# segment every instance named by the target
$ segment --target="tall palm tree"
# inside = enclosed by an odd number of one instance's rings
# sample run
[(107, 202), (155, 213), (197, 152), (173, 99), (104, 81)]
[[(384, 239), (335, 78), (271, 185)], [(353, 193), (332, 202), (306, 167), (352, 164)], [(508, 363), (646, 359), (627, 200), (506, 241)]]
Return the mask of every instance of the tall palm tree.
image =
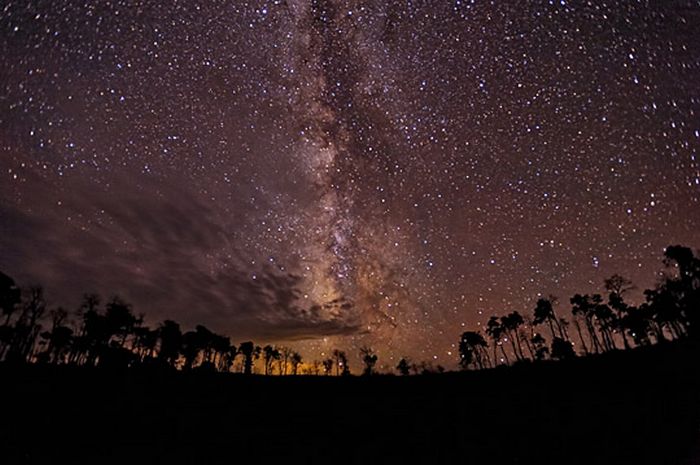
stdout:
[(589, 333), (592, 350), (596, 353), (600, 353), (602, 350), (602, 346), (596, 332), (595, 327), (593, 322), (595, 314), (596, 303), (588, 294), (584, 295), (576, 294), (570, 299), (572, 306), (572, 314), (576, 317), (581, 317), (585, 322), (588, 333)]
[(467, 331), (462, 334), (459, 345), (460, 360), (460, 364), (463, 369), (467, 369), (469, 365), (474, 364), (475, 368), (482, 369), (484, 368), (483, 353), (488, 346), (487, 342), (479, 332)]
[(288, 366), (291, 362), (291, 358), (294, 352), (291, 348), (283, 346), (278, 347), (279, 357), (277, 361), (278, 365), (278, 375), (286, 375), (287, 373)]
[(280, 359), (280, 353), (278, 349), (271, 345), (267, 345), (262, 348), (262, 355), (264, 366), (264, 374), (266, 375), (271, 374), (272, 370), (272, 365), (274, 361)]
[(587, 356), (589, 354), (589, 350), (582, 333), (580, 321), (580, 317), (578, 314), (574, 314), (573, 321), (575, 327), (584, 352)]
[(524, 342), (529, 354), (531, 359), (535, 361), (535, 353), (534, 348), (531, 341), (535, 334), (534, 331), (534, 325), (531, 318), (528, 315), (523, 317), (524, 322), (523, 327), (519, 332), (519, 337), (522, 342)]
[(599, 294), (595, 294), (590, 298), (594, 305), (593, 313), (601, 333), (604, 347), (608, 351), (616, 349), (616, 347), (613, 336), (612, 336), (614, 328), (617, 326), (616, 321), (616, 317), (610, 307), (603, 302), (603, 297)]
[[(212, 345), (212, 349), (214, 353), (213, 362), (214, 366), (217, 371), (226, 372), (228, 371), (235, 357), (236, 352), (235, 347), (231, 346), (230, 338), (222, 335), (214, 334)], [(233, 352), (233, 358), (231, 356)]]
[(511, 343), (512, 348), (517, 360), (521, 360), (524, 358), (518, 335), (518, 330), (520, 326), (524, 324), (524, 319), (516, 310), (507, 315), (502, 317), (501, 318), (501, 326), (507, 335)]
[(501, 340), (505, 331), (501, 325), (499, 317), (493, 316), (487, 321), (486, 334), (493, 340), (493, 348), (494, 366), (498, 366), (499, 362), (497, 352), (498, 346), (500, 348), (506, 364), (509, 364), (509, 360), (506, 352), (503, 347)]
[(244, 360), (244, 374), (248, 375), (252, 374), (254, 361), (255, 359), (259, 358), (261, 350), (260, 347), (254, 345), (254, 343), (250, 341), (246, 341), (239, 345), (239, 353), (243, 354)]
[(628, 305), (624, 302), (624, 294), (634, 288), (633, 283), (619, 274), (615, 274), (604, 280), (604, 284), (605, 288), (608, 292), (608, 304), (616, 313), (618, 325), (616, 329), (620, 332), (623, 340), (624, 349), (628, 349), (631, 347), (629, 343), (625, 329), (622, 324), (625, 316), (629, 309)]
[[(235, 363), (235, 359), (239, 352), (234, 344), (229, 344), (225, 351), (220, 355), (219, 362), (217, 366), (217, 370), (221, 372), (229, 372), (234, 364)], [(224, 338), (228, 341), (230, 338)]]
[(534, 318), (533, 322), (536, 326), (547, 322), (549, 326), (552, 337), (552, 339), (558, 335), (555, 334), (554, 325), (556, 325), (559, 333), (558, 336), (564, 339), (565, 337), (560, 323), (555, 313), (553, 305), (555, 298), (553, 296), (548, 298), (542, 298), (538, 299), (534, 312)]

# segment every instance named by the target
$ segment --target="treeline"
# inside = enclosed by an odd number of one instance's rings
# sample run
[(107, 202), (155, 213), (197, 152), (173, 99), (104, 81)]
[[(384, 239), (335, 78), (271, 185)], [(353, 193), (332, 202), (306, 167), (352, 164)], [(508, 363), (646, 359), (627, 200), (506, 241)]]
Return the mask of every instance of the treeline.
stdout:
[[(335, 349), (323, 360), (315, 360), (305, 363), (298, 352), (288, 347), (271, 345), (258, 346), (251, 341), (242, 342), (237, 346), (227, 337), (214, 332), (202, 325), (197, 325), (194, 330), (184, 332), (176, 321), (165, 320), (155, 328), (147, 326), (142, 315), (135, 315), (131, 305), (118, 297), (114, 297), (103, 306), (100, 297), (94, 294), (84, 294), (80, 307), (72, 314), (60, 307), (49, 309), (42, 287), (19, 288), (12, 278), (0, 271), (0, 308), (5, 321), (0, 327), (0, 361), (15, 363), (68, 364), (91, 367), (122, 368), (140, 366), (202, 371), (233, 372), (248, 374), (258, 373), (266, 375), (351, 375), (347, 352)], [(359, 352), (365, 365), (364, 374), (373, 374), (377, 358), (372, 349), (364, 347)]]
[[(93, 294), (85, 295), (79, 308), (71, 314), (61, 307), (49, 308), (41, 287), (19, 288), (12, 278), (0, 272), (0, 308), (5, 321), (0, 327), (0, 361), (15, 363), (65, 364), (119, 368), (141, 366), (189, 370), (287, 375), (350, 375), (350, 368), (346, 352), (336, 349), (326, 358), (305, 363), (299, 353), (288, 347), (271, 345), (259, 346), (248, 340), (234, 346), (229, 337), (217, 334), (201, 324), (187, 332), (175, 321), (165, 320), (155, 328), (147, 326), (142, 315), (135, 315), (131, 305), (116, 296), (103, 306), (99, 297)], [(464, 369), (481, 369), (527, 361), (568, 358), (665, 342), (697, 334), (697, 319), (700, 312), (700, 259), (686, 246), (670, 246), (664, 252), (665, 273), (655, 288), (644, 291), (645, 302), (637, 307), (630, 304), (624, 298), (634, 285), (623, 276), (615, 275), (604, 281), (606, 294), (576, 295), (570, 298), (571, 309), (568, 319), (555, 313), (555, 297), (539, 298), (530, 317), (515, 311), (488, 319), (483, 335), (480, 331), (464, 331), (459, 342), (459, 364)], [(442, 372), (445, 368), (427, 363), (416, 364), (403, 357), (395, 368), (398, 373), (404, 375)], [(359, 353), (365, 375), (374, 375), (378, 357), (370, 347), (362, 347)]]
[(237, 346), (231, 343), (230, 338), (216, 333), (199, 324), (194, 330), (183, 332), (179, 324), (171, 320), (164, 321), (155, 329), (144, 324), (143, 316), (134, 315), (131, 305), (117, 297), (111, 298), (102, 309), (100, 298), (93, 294), (85, 295), (81, 304), (72, 317), (64, 308), (49, 309), (41, 287), (33, 287), (22, 291), (9, 276), (0, 272), (0, 306), (5, 320), (0, 329), (0, 360), (13, 363), (73, 364), (83, 366), (127, 367), (137, 365), (163, 366), (185, 370), (195, 369), (224, 372), (236, 370), (251, 374), (256, 360), (262, 359), (265, 374), (296, 374), (302, 361), (300, 354), (286, 347), (258, 346), (249, 340)]
[(516, 311), (500, 316), (492, 316), (487, 323), (483, 334), (479, 331), (467, 331), (462, 334), (459, 343), (460, 364), (463, 369), (481, 369), (520, 362), (553, 359), (558, 360), (660, 343), (697, 335), (700, 309), (700, 258), (696, 257), (691, 249), (683, 246), (671, 246), (665, 249), (663, 262), (666, 268), (656, 288), (644, 290), (645, 302), (636, 307), (625, 301), (626, 294), (635, 287), (629, 280), (619, 275), (614, 275), (603, 282), (606, 294), (576, 294), (569, 299), (570, 311), (568, 318), (557, 314), (555, 310), (556, 298), (552, 296), (538, 299), (530, 317)]

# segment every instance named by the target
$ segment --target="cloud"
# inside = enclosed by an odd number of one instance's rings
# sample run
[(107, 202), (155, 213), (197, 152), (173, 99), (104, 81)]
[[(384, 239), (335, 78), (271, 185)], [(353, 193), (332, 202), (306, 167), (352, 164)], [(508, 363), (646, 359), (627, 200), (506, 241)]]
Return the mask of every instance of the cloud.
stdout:
[(233, 242), (225, 220), (185, 186), (159, 180), (139, 187), (126, 179), (111, 182), (109, 187), (101, 188), (87, 180), (70, 179), (68, 190), (41, 183), (37, 177), (27, 195), (37, 199), (58, 199), (55, 204), (32, 202), (43, 207), (29, 212), (12, 202), (0, 202), (0, 269), (12, 276), (21, 284), (43, 283), (51, 300), (56, 304), (74, 307), (83, 292), (96, 292), (106, 297), (117, 294), (132, 302), (137, 313), (143, 312), (151, 324), (166, 318), (176, 319), (188, 327), (203, 324), (218, 332), (241, 338), (298, 339), (357, 332), (358, 328), (352, 307), (346, 302), (304, 304), (299, 292), (300, 277), (272, 267), (253, 269)]

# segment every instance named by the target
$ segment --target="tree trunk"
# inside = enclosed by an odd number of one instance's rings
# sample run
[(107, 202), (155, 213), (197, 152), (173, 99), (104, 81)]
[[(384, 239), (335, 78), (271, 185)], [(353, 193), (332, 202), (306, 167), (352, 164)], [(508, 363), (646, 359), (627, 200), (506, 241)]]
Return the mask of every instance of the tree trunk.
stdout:
[(527, 337), (523, 339), (524, 340), (529, 353), (532, 360), (535, 360), (535, 355), (532, 347)]
[(628, 340), (625, 329), (623, 326), (620, 330), (622, 336), (624, 349), (628, 351), (631, 347)]
[(606, 322), (606, 331), (608, 335), (609, 342), (612, 350), (617, 350), (617, 348), (613, 335), (612, 331), (610, 328), (610, 322)]
[(593, 323), (591, 319), (587, 317), (586, 320), (586, 325), (590, 336), (593, 349), (595, 353), (601, 353), (601, 346), (596, 334), (595, 329)]
[(502, 343), (500, 346), (502, 354), (503, 354), (505, 360), (507, 365), (510, 365), (509, 359)]
[(553, 319), (558, 329), (560, 337), (565, 340), (569, 340), (568, 339), (565, 335), (561, 325), (556, 316), (553, 316), (549, 319)]
[[(511, 343), (516, 359), (516, 360), (520, 360), (521, 359), (520, 355), (519, 355), (516, 347), (516, 343), (513, 337), (510, 337)], [(512, 336), (512, 335), (513, 334), (509, 335)]]
[(585, 354), (588, 355), (589, 353), (588, 349), (585, 343), (580, 326), (578, 319), (578, 318), (574, 317), (573, 321), (582, 345)]

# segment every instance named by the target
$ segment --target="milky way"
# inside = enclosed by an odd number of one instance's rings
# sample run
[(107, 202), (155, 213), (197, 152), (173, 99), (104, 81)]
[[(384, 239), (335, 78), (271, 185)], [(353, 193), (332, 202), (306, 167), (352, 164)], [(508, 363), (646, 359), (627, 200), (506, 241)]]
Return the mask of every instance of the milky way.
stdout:
[(188, 326), (200, 323), (235, 338), (296, 344), (310, 360), (339, 347), (355, 353), (362, 344), (377, 348), (381, 365), (392, 367), (401, 356), (454, 366), (457, 336), (466, 328), (478, 329), (490, 315), (515, 310), (529, 314), (538, 295), (558, 295), (560, 313), (569, 314), (568, 297), (575, 292), (600, 292), (603, 278), (619, 272), (644, 289), (657, 279), (663, 248), (673, 242), (700, 247), (700, 2), (683, 1), (653, 2), (493, 2), (479, 1), (423, 2), (301, 1), (243, 2), (145, 1), (59, 2), (6, 2), (0, 8), (0, 49), (4, 58), (0, 78), (0, 268), (22, 284), (42, 283), (54, 304), (75, 307), (83, 291), (122, 295), (153, 324), (170, 317)]

